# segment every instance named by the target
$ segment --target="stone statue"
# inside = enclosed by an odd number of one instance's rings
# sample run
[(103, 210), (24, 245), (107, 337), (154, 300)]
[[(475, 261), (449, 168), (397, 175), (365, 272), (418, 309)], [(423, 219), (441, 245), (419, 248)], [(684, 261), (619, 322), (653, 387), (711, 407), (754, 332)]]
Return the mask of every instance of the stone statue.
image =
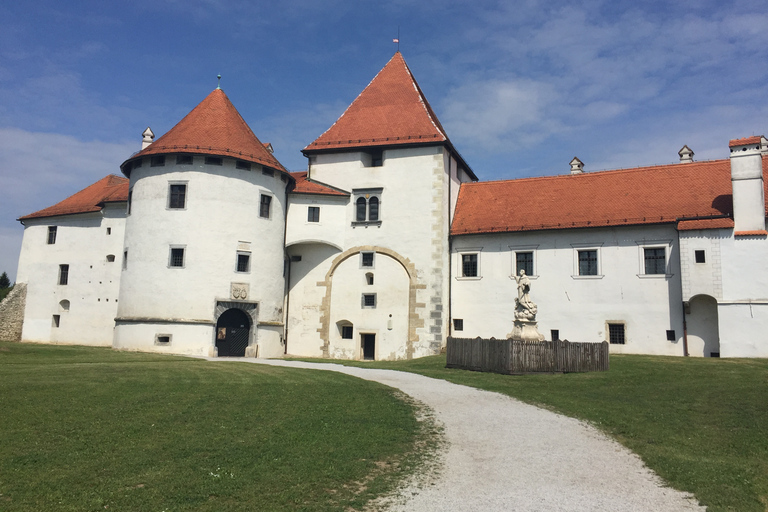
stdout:
[(525, 270), (521, 269), (518, 276), (514, 276), (517, 286), (518, 295), (515, 300), (514, 325), (514, 329), (509, 337), (516, 340), (535, 341), (542, 341), (545, 337), (538, 332), (536, 319), (537, 309), (537, 305), (533, 303), (530, 297), (530, 291), (531, 283), (529, 277), (526, 275)]

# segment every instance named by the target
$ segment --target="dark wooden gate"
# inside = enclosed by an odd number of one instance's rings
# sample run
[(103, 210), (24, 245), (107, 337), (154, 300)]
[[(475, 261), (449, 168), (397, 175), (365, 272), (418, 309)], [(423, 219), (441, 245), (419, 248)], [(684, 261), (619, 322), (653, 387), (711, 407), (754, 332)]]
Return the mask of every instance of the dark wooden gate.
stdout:
[(363, 354), (363, 360), (375, 360), (375, 334), (362, 334)]
[(219, 317), (216, 330), (216, 344), (218, 356), (245, 356), (245, 351), (250, 339), (250, 331), (251, 321), (249, 315), (242, 310), (233, 308), (226, 311)]

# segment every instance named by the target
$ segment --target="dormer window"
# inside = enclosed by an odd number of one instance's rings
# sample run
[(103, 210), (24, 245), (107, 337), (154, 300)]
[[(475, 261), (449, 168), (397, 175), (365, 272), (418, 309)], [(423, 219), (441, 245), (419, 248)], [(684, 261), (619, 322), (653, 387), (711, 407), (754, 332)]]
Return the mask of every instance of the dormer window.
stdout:
[(223, 159), (220, 157), (205, 157), (205, 164), (208, 165), (214, 165), (219, 166), (223, 165)]
[(373, 150), (368, 152), (363, 153), (363, 163), (364, 167), (379, 167), (383, 165), (383, 150)]
[(151, 167), (165, 166), (165, 156), (163, 155), (158, 155), (160, 156), (155, 156), (151, 157)]
[(240, 160), (236, 160), (236, 169), (245, 170), (251, 171), (251, 163), (246, 161)]
[(192, 155), (178, 155), (176, 159), (176, 164), (179, 165), (192, 165), (193, 163), (193, 159)]

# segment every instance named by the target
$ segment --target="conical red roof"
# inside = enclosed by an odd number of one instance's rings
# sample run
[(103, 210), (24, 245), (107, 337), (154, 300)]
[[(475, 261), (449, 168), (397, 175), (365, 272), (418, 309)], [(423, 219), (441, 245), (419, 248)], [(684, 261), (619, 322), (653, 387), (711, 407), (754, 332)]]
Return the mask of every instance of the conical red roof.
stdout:
[(302, 151), (307, 152), (320, 150), (421, 143), (437, 143), (448, 142), (448, 138), (429, 104), (411, 73), (401, 53), (398, 51), (333, 125), (323, 134)]
[(146, 148), (129, 159), (150, 155), (178, 153), (189, 153), (230, 157), (257, 163), (279, 171), (288, 172), (264, 146), (255, 135), (226, 95), (221, 89), (215, 89), (174, 127)]
[(105, 203), (112, 202), (126, 202), (128, 197), (129, 180), (115, 175), (110, 175), (95, 183), (60, 202), (52, 206), (19, 218), (20, 221), (36, 218), (40, 218), (100, 211)]

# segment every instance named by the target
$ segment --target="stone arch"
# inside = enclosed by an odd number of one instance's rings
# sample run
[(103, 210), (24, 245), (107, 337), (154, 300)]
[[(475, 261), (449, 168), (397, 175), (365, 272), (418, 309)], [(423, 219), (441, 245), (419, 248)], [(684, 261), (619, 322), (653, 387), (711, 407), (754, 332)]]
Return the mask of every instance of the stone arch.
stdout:
[(426, 285), (418, 283), (415, 265), (407, 258), (390, 249), (377, 246), (357, 246), (344, 251), (333, 260), (324, 280), (317, 283), (318, 286), (325, 287), (326, 291), (321, 303), (320, 327), (318, 329), (322, 343), (323, 357), (330, 357), (331, 297), (333, 274), (340, 264), (349, 258), (362, 252), (373, 252), (391, 257), (401, 265), (407, 274), (409, 282), (408, 299), (408, 334), (406, 342), (406, 359), (412, 359), (414, 351), (413, 343), (420, 340), (416, 328), (424, 327), (425, 321), (416, 310), (425, 308), (427, 304), (417, 302), (417, 290), (426, 289)]

